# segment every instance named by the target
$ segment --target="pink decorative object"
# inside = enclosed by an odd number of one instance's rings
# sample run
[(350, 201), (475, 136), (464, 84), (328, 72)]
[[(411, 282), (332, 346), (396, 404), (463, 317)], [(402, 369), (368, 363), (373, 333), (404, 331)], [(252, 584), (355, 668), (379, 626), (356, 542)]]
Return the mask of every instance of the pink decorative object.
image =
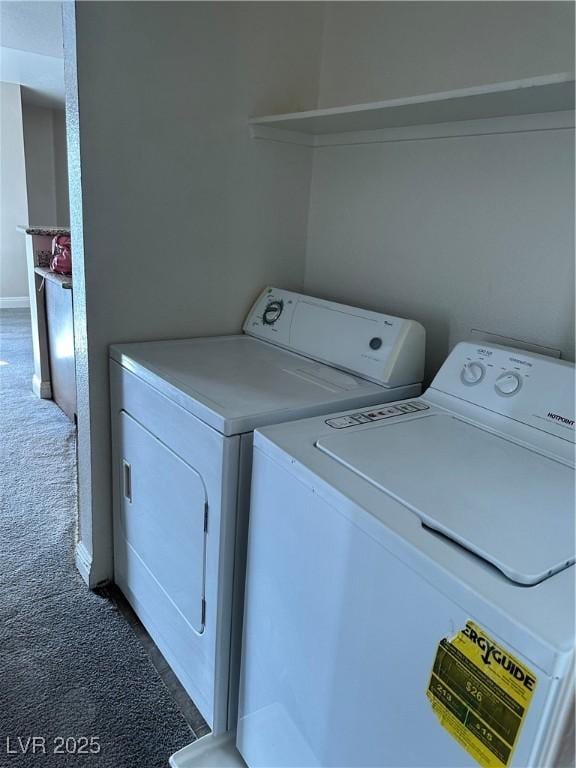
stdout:
[(58, 273), (68, 275), (72, 274), (71, 238), (66, 235), (59, 235), (53, 238), (52, 245), (52, 259), (50, 265), (51, 270)]

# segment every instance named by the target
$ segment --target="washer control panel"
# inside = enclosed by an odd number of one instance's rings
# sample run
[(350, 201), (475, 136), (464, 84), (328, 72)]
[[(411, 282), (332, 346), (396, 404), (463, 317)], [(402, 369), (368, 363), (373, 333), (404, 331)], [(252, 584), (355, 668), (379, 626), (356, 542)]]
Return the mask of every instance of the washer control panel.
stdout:
[[(507, 370), (503, 368), (501, 373), (498, 374), (493, 386), (495, 392), (505, 397), (513, 396), (519, 392), (522, 386), (523, 380), (523, 374), (518, 370)], [(460, 374), (460, 378), (463, 384), (467, 386), (474, 386), (481, 383), (485, 378), (487, 366), (494, 367), (491, 364), (472, 359), (466, 361), (462, 367)], [(531, 374), (525, 374), (529, 377)]]
[(410, 401), (374, 409), (353, 414), (326, 419), (325, 423), (332, 428), (339, 429), (395, 417), (413, 414), (419, 411), (426, 410), (430, 407), (420, 401)]
[(431, 389), (437, 390), (570, 440), (574, 440), (575, 401), (575, 364), (522, 350), (489, 344), (481, 345), (463, 341), (454, 348), (440, 369), (431, 385)]
[[(488, 373), (488, 384), (495, 393), (503, 397), (511, 397), (517, 394), (521, 389), (525, 378), (531, 378), (531, 371), (521, 367), (522, 363), (521, 359), (504, 361), (493, 360), (489, 354), (489, 350), (479, 347), (480, 359), (476, 359), (472, 356), (466, 356), (460, 372), (460, 380), (466, 387), (474, 387), (484, 382)], [(512, 367), (509, 362), (517, 362)], [(503, 366), (498, 362), (504, 362)]]

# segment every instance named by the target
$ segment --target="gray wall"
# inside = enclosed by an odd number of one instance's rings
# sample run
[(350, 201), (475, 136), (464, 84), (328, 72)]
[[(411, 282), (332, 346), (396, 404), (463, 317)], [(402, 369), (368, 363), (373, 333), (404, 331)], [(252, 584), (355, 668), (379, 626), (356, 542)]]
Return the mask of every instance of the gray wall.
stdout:
[[(92, 3), (79, 3), (64, 10), (71, 183), (72, 226), (75, 260), (75, 311), (79, 405), (80, 523), (84, 561), (93, 557), (92, 584), (110, 575), (110, 470), (107, 356), (108, 344), (121, 341), (237, 332), (252, 301), (267, 282), (299, 290), (303, 281), (311, 154), (300, 147), (250, 140), (246, 123), (250, 114), (313, 108), (317, 101), (321, 7), (314, 3)], [(77, 56), (77, 104), (74, 92), (73, 56)]]
[(574, 8), (572, 2), (524, 2), (511, 1), (487, 2), (329, 2), (326, 6), (319, 102), (324, 107), (367, 102), (567, 71), (574, 66)]
[(69, 213), (68, 180), (66, 133), (66, 122), (64, 109), (52, 109), (53, 121), (54, 155), (55, 185), (56, 193), (55, 205), (56, 207), (56, 221), (58, 225), (69, 225), (70, 218)]
[(65, 124), (64, 110), (58, 110), (24, 102), (22, 107), (23, 116), (29, 213), (29, 224), (34, 225), (67, 225), (69, 221), (68, 205)]
[(432, 375), (453, 343), (475, 326), (571, 350), (573, 325), (572, 264), (572, 147), (570, 133), (550, 122), (545, 130), (513, 133), (317, 149), (249, 139), (247, 116), (374, 100), (561, 71), (573, 66), (572, 11), (569, 3), (331, 3), (326, 11), (317, 3), (93, 3), (64, 4), (71, 207), (75, 262), (75, 318), (78, 379), (81, 564), (94, 584), (111, 574), (110, 524), (111, 514), (107, 350), (111, 342), (237, 332), (252, 300), (266, 282), (419, 318), (429, 330), (428, 378)]
[(28, 299), (28, 283), (26, 263), (25, 237), (15, 228), (19, 225), (26, 225), (28, 221), (27, 196), (24, 151), (21, 94), (20, 85), (0, 82), (0, 158), (0, 207), (1, 211), (0, 230), (0, 307), (26, 306)]
[[(574, 257), (573, 132), (562, 128), (562, 114), (536, 124), (529, 118), (514, 122), (514, 132), (490, 136), (495, 124), (483, 124), (478, 135), (414, 139), (416, 132), (408, 129), (397, 142), (321, 148), (315, 149), (305, 290), (418, 319), (428, 330), (427, 377), (429, 381), (454, 343), (468, 336), (473, 328), (563, 349), (564, 357), (574, 359)], [(342, 3), (330, 4), (324, 35), (320, 100), (321, 104), (350, 103), (566, 70), (573, 68), (573, 10), (568, 3)]]
[(427, 329), (427, 379), (431, 379), (453, 344), (468, 337), (473, 328), (563, 349), (564, 357), (573, 358), (574, 333), (573, 210), (573, 136), (570, 131), (561, 130), (317, 149), (314, 167), (306, 290), (420, 320)]
[(54, 150), (52, 116), (52, 110), (25, 102), (23, 108), (24, 135), (29, 207), (29, 224), (34, 225), (56, 225), (56, 200), (54, 161)]

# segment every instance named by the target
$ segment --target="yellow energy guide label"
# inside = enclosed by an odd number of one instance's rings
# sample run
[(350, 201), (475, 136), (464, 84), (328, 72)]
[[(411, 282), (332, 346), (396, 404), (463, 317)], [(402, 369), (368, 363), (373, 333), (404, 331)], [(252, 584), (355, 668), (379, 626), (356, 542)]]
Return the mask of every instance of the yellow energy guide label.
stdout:
[(472, 621), (467, 621), (464, 629), (451, 639), (442, 639), (438, 647), (427, 691), (433, 709), (441, 724), (464, 749), (484, 768), (500, 768), (508, 766), (537, 683), (536, 675)]

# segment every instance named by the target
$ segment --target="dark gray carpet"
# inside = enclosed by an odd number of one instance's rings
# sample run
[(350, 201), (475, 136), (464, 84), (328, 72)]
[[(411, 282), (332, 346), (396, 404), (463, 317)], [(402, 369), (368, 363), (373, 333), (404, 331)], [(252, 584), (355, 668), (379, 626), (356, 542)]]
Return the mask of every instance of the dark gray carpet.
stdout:
[[(74, 567), (73, 551), (76, 510), (75, 435), (72, 425), (54, 403), (37, 399), (31, 392), (32, 365), (29, 314), (24, 310), (1, 310), (0, 317), (0, 767), (97, 766), (101, 768), (166, 768), (169, 755), (194, 739), (194, 735), (117, 606), (104, 595), (89, 592)], [(76, 739), (98, 737), (100, 754), (53, 754), (59, 737)], [(28, 737), (45, 737), (46, 756), (38, 740), (36, 756), (21, 753)], [(74, 749), (73, 740), (62, 746)]]

